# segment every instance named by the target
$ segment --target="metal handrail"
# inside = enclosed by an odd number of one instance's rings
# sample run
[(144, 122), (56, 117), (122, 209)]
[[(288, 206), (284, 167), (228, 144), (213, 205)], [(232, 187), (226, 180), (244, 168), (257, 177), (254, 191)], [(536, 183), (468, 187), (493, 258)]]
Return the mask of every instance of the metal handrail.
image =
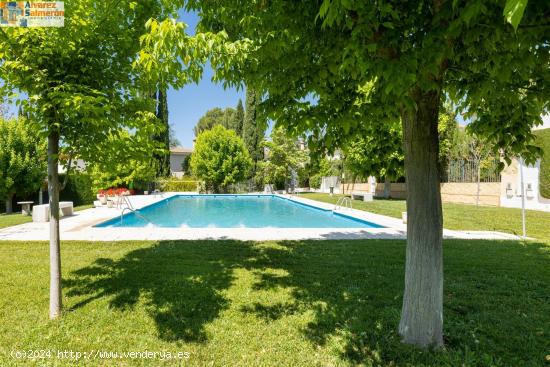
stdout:
[(348, 203), (347, 208), (352, 209), (353, 209), (352, 204), (352, 202), (350, 198), (346, 196), (342, 196), (344, 197), (339, 198), (333, 210), (333, 211), (337, 211), (335, 210), (346, 208), (346, 203), (347, 205)]
[(135, 209), (128, 198), (124, 195), (120, 195), (118, 198), (117, 203), (117, 208), (122, 208), (122, 205), (125, 204), (127, 208), (134, 210), (136, 210)]
[(153, 224), (151, 220), (146, 217), (138, 212), (138, 211), (132, 208), (127, 207), (122, 209), (120, 218), (121, 224), (122, 226), (123, 221), (123, 217), (125, 210), (127, 210), (133, 213), (137, 216), (152, 224)]

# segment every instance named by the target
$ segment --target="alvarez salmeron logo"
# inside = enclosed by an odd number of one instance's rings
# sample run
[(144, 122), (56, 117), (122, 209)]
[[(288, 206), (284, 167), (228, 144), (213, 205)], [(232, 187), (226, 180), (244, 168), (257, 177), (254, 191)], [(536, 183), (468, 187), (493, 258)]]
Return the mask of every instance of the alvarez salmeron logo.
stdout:
[(19, 1), (0, 2), (0, 27), (64, 27), (64, 2)]

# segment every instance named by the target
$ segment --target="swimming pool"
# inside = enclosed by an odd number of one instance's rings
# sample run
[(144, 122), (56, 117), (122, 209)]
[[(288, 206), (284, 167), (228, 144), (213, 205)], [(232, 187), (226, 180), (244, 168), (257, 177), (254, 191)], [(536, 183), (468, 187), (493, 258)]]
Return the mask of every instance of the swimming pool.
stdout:
[(382, 226), (345, 215), (305, 204), (274, 195), (177, 195), (140, 209), (135, 213), (131, 212), (126, 214), (121, 218), (117, 217), (94, 227), (144, 227), (151, 226), (170, 228), (382, 228)]

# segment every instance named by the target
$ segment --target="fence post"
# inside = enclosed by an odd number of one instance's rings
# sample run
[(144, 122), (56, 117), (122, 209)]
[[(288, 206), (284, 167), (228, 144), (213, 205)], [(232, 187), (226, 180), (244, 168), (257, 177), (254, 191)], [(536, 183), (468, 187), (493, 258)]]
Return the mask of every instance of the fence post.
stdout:
[(478, 161), (477, 168), (477, 185), (476, 202), (476, 207), (479, 207), (480, 186), (480, 173), (481, 171), (479, 162)]

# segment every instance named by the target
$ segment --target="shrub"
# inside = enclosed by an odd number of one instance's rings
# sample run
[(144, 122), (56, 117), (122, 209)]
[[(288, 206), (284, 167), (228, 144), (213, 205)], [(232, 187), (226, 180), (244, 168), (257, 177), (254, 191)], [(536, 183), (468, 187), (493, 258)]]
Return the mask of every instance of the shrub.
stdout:
[(319, 189), (321, 185), (322, 176), (319, 174), (315, 174), (309, 178), (309, 186), (314, 189)]
[[(96, 198), (96, 192), (92, 189), (93, 181), (89, 174), (84, 172), (71, 172), (65, 187), (60, 193), (60, 200), (65, 201), (72, 201), (75, 206), (78, 205), (91, 204)], [(64, 182), (65, 178), (65, 175), (60, 175), (60, 182)]]
[(226, 129), (219, 124), (210, 130), (203, 131), (197, 138), (195, 146), (195, 150), (192, 155), (190, 165), (194, 175), (205, 182), (206, 187), (208, 191), (219, 192), (226, 192), (229, 186), (244, 180), (247, 176), (252, 164), (249, 154), (241, 138), (237, 136), (234, 131)]
[(38, 190), (42, 184), (46, 176), (45, 141), (35, 131), (31, 122), (21, 119), (12, 119), (6, 120), (0, 116), (0, 201), (4, 201), (8, 213), (12, 213), (12, 206), (14, 195), (26, 195), (31, 194)]
[(543, 155), (541, 160), (539, 186), (540, 195), (545, 198), (550, 199), (550, 129), (543, 129), (535, 132), (537, 145), (543, 150)]
[(157, 181), (157, 186), (161, 191), (170, 192), (194, 192), (198, 191), (198, 182), (196, 181), (184, 180), (172, 178)]
[(296, 139), (288, 136), (283, 128), (279, 127), (275, 127), (271, 133), (271, 141), (263, 141), (263, 146), (266, 147), (268, 152), (264, 161), (259, 162), (256, 174), (256, 180), (262, 184), (271, 184), (275, 185), (276, 189), (284, 189), (287, 183), (290, 183), (293, 178), (293, 173), (296, 173), (308, 163), (308, 156), (306, 152), (300, 149)]

